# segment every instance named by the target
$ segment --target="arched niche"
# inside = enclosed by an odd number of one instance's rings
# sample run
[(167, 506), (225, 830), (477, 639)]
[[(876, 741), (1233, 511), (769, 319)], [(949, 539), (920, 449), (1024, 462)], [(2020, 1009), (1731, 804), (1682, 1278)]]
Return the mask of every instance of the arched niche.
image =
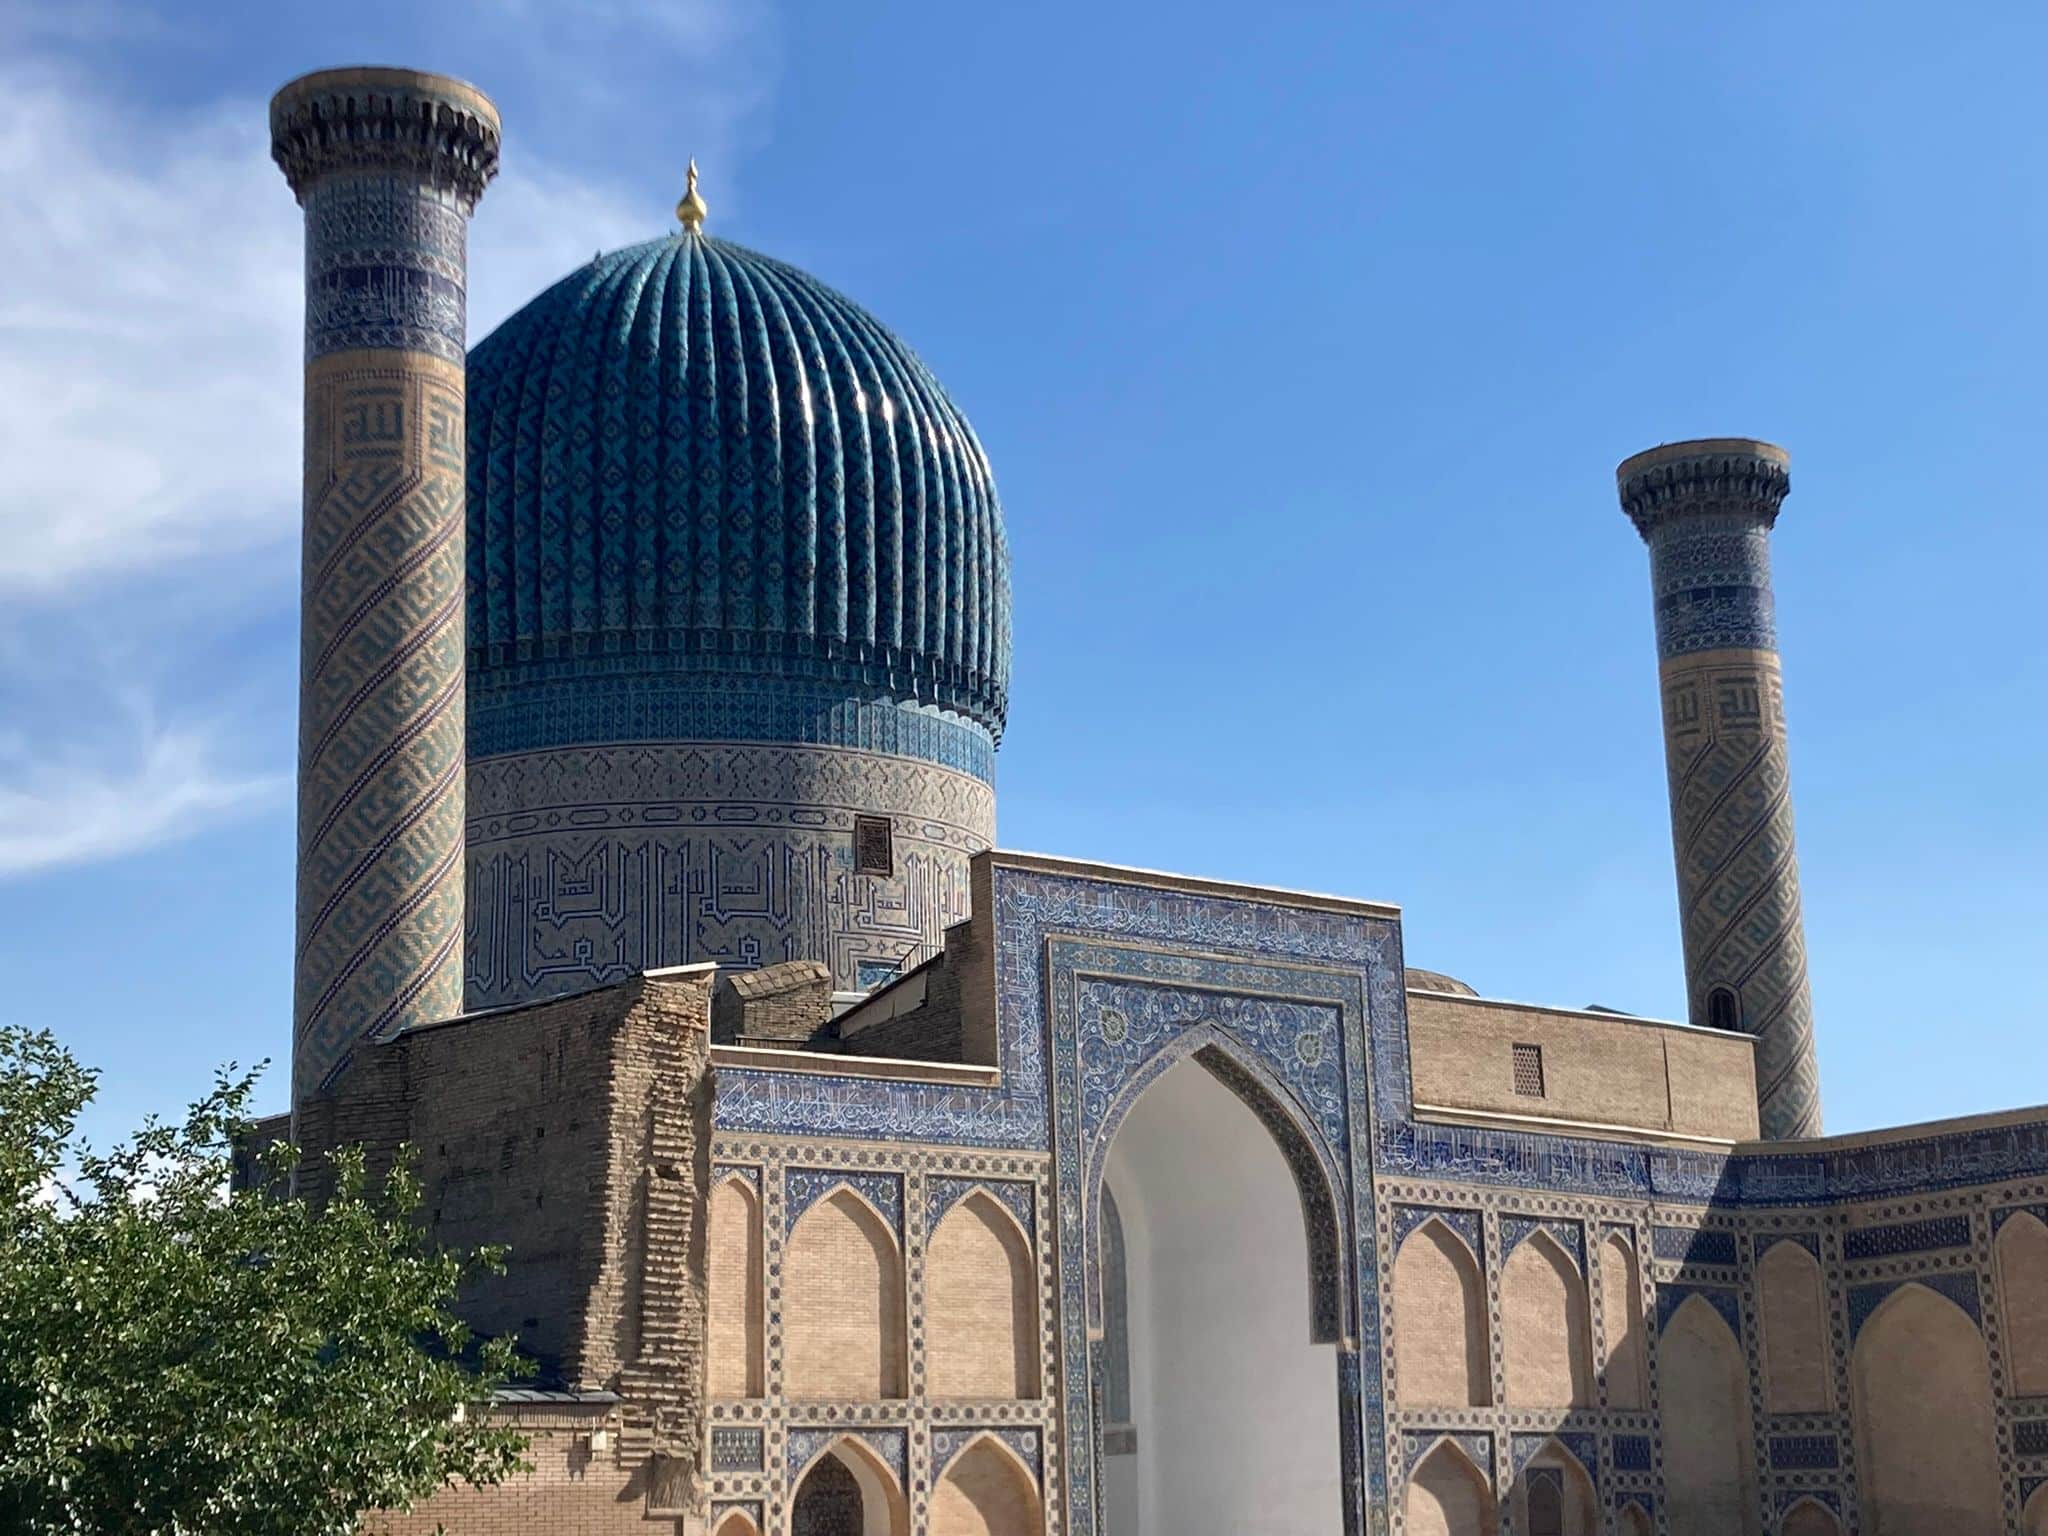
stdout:
[(1504, 1399), (1510, 1406), (1583, 1406), (1591, 1403), (1590, 1333), (1586, 1293), (1582, 1277), (1569, 1255), (1548, 1233), (1538, 1229), (1520, 1243), (1503, 1266), (1500, 1283), (1504, 1366)]
[(2048, 1227), (2032, 1211), (2018, 1211), (2005, 1218), (1995, 1240), (1995, 1259), (2008, 1360), (2014, 1392), (2022, 1396), (2048, 1396)]
[(1616, 1525), (1619, 1536), (1653, 1536), (1654, 1525), (1647, 1511), (1638, 1503), (1630, 1502), (1622, 1505), (1618, 1511)]
[(1560, 1443), (1552, 1439), (1531, 1458), (1517, 1477), (1513, 1493), (1516, 1530), (1526, 1536), (1598, 1536), (1601, 1526), (1597, 1496), (1591, 1478), (1576, 1457)]
[[(1303, 1284), (1313, 1252), (1294, 1172), (1274, 1130), (1207, 1062), (1186, 1055), (1148, 1080), (1120, 1118), (1103, 1161), (1104, 1187), (1114, 1187), (1125, 1243), (1131, 1397), (1123, 1454), (1103, 1457), (1102, 1536), (1139, 1536), (1164, 1530), (1336, 1530), (1342, 1526), (1343, 1441), (1336, 1350), (1313, 1341), (1313, 1287)], [(1097, 1378), (1095, 1404), (1103, 1412), (1105, 1383)], [(1091, 1368), (1103, 1370), (1099, 1344)]]
[(1036, 1267), (1028, 1237), (1010, 1211), (985, 1190), (975, 1189), (953, 1204), (929, 1239), (926, 1257), (924, 1314), (927, 1392), (934, 1399), (1027, 1399), (1038, 1397), (1038, 1337)]
[(790, 1536), (907, 1536), (909, 1525), (907, 1503), (893, 1471), (863, 1440), (851, 1435), (839, 1437), (817, 1453), (798, 1475), (790, 1509)]
[[(1188, 1026), (1120, 1088), (1095, 1134), (1087, 1185), (1091, 1211), (1099, 1208), (1105, 1175), (1103, 1158), (1131, 1109), (1159, 1079), (1190, 1062), (1198, 1064), (1227, 1089), (1263, 1124), (1286, 1160), (1309, 1239), (1310, 1330), (1313, 1343), (1336, 1343), (1350, 1335), (1354, 1320), (1350, 1299), (1351, 1270), (1344, 1189), (1336, 1158), (1318, 1130), (1297, 1112), (1288, 1090), (1269, 1071), (1213, 1023)], [(1088, 1223), (1087, 1292), (1091, 1332), (1099, 1332), (1103, 1324), (1100, 1221)]]
[(1832, 1510), (1815, 1499), (1807, 1498), (1794, 1503), (1785, 1513), (1779, 1525), (1779, 1536), (1841, 1536), (1841, 1523)]
[(1427, 1452), (1410, 1473), (1405, 1503), (1407, 1536), (1498, 1536), (1498, 1514), (1489, 1478), (1454, 1440), (1443, 1439)]
[(1688, 1295), (1667, 1321), (1658, 1342), (1667, 1506), (1670, 1536), (1755, 1536), (1759, 1521), (1746, 1366), (1740, 1343), (1719, 1311), (1704, 1296)]
[(1395, 1352), (1395, 1389), (1401, 1406), (1488, 1406), (1491, 1398), (1484, 1287), (1478, 1261), (1462, 1238), (1441, 1220), (1431, 1217), (1420, 1223), (1401, 1244), (1393, 1270), (1393, 1336)]
[(707, 1391), (712, 1398), (759, 1398), (763, 1392), (763, 1268), (760, 1200), (749, 1180), (736, 1173), (719, 1181), (713, 1188), (710, 1204), (708, 1244), (708, 1332)]
[(785, 1390), (791, 1398), (871, 1400), (904, 1396), (904, 1291), (901, 1261), (893, 1231), (884, 1217), (852, 1188), (838, 1184), (800, 1216), (784, 1251), (782, 1332)]
[(1957, 1302), (1919, 1283), (1907, 1282), (1886, 1296), (1858, 1329), (1850, 1358), (1854, 1416), (1862, 1452), (1859, 1466), (1866, 1529), (1884, 1536), (1996, 1536), (2002, 1523), (1993, 1398), (1986, 1347), (1974, 1319)]
[(761, 1536), (758, 1525), (745, 1510), (731, 1509), (719, 1518), (713, 1529), (713, 1536)]
[(985, 1434), (974, 1439), (948, 1462), (935, 1488), (929, 1525), (934, 1536), (1039, 1536), (1044, 1527), (1037, 1480), (1031, 1469), (1000, 1439)]
[(2044, 1483), (2033, 1491), (2022, 1511), (2021, 1528), (2024, 1536), (2048, 1536), (2048, 1483)]
[(1647, 1353), (1640, 1276), (1633, 1245), (1618, 1233), (1607, 1236), (1597, 1249), (1605, 1352), (1602, 1374), (1609, 1409), (1640, 1410), (1647, 1401)]
[(1772, 1413), (1828, 1412), (1832, 1404), (1824, 1280), (1817, 1258), (1801, 1243), (1787, 1239), (1772, 1244), (1758, 1264), (1757, 1277), (1765, 1359), (1766, 1398)]

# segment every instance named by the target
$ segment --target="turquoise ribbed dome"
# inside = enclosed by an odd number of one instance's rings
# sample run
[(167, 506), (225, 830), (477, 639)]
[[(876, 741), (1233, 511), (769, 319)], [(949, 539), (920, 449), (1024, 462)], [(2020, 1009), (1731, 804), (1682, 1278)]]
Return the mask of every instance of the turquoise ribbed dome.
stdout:
[(468, 366), (468, 622), (472, 756), (582, 741), (701, 737), (863, 742), (878, 731), (876, 708), (923, 717), (942, 735), (967, 731), (988, 748), (1002, 733), (1009, 664), (1009, 571), (1001, 513), (989, 464), (970, 426), (910, 349), (855, 304), (793, 267), (725, 242), (686, 232), (598, 257), (541, 294), (471, 350)]

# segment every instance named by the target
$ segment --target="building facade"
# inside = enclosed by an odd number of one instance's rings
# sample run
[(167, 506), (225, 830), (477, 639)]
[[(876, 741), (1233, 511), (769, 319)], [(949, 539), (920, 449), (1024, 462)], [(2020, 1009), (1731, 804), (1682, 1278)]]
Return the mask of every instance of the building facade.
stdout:
[[(471, 350), (467, 377), (468, 1013), (393, 1022), (376, 999), (294, 1099), (312, 1197), (331, 1148), (417, 1146), (436, 1240), (509, 1245), (511, 1266), (465, 1302), (476, 1327), (519, 1336), (534, 1371), (500, 1406), (533, 1436), (532, 1473), (497, 1490), (454, 1489), (379, 1524), (397, 1532), (699, 1532), (715, 1536), (1324, 1536), (2048, 1535), (2048, 1109), (1833, 1139), (1820, 1130), (1764, 542), (1788, 483), (1782, 451), (1742, 439), (1667, 446), (1621, 466), (1622, 502), (1650, 545), (1692, 1018), (1674, 1023), (1484, 998), (1451, 977), (1407, 969), (1399, 908), (994, 850), (992, 764), (1008, 688), (1007, 560), (992, 477), (968, 426), (905, 346), (815, 278), (706, 236), (693, 178), (674, 237), (594, 259)], [(386, 112), (374, 89), (346, 80), (338, 114)]]

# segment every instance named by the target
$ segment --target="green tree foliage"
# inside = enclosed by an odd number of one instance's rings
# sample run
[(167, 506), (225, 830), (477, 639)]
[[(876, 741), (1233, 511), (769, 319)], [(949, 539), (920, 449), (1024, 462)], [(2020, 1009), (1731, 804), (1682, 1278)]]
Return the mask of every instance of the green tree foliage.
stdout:
[[(421, 1192), (406, 1158), (373, 1190), (356, 1155), (337, 1158), (335, 1194), (322, 1205), (227, 1187), (253, 1077), (226, 1072), (178, 1124), (153, 1121), (108, 1155), (86, 1149), (75, 1130), (96, 1082), (49, 1034), (0, 1027), (0, 1530), (31, 1536), (340, 1536), (357, 1530), (366, 1511), (406, 1508), (454, 1478), (495, 1484), (519, 1467), (520, 1441), (484, 1410), (515, 1362), (505, 1342), (475, 1343), (449, 1310), (462, 1284), (499, 1256), (442, 1253), (424, 1244), (414, 1218)], [(267, 1158), (272, 1177), (289, 1176), (289, 1148)]]

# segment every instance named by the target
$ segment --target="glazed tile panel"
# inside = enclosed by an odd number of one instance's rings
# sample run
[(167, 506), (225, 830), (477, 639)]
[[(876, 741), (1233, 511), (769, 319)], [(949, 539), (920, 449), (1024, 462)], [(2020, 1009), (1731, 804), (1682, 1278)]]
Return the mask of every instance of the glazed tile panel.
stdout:
[[(467, 1002), (477, 1009), (620, 980), (644, 969), (710, 960), (748, 968), (804, 957), (829, 964), (838, 988), (861, 989), (936, 952), (946, 928), (969, 916), (969, 860), (994, 837), (994, 791), (983, 779), (919, 758), (778, 743), (656, 741), (511, 754), (472, 762), (468, 776)], [(856, 815), (885, 815), (892, 825), (894, 870), (887, 876), (856, 873), (852, 838)]]

